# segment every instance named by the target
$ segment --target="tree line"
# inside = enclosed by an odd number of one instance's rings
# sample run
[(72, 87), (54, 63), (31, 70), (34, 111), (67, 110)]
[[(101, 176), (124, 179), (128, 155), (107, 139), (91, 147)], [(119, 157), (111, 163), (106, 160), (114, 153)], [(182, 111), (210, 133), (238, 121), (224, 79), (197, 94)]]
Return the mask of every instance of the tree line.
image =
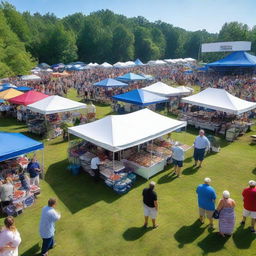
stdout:
[[(225, 23), (219, 33), (210, 33), (203, 29), (193, 32), (183, 29), (161, 21), (151, 22), (141, 16), (132, 18), (128, 18), (122, 15), (116, 14), (109, 10), (102, 10), (86, 15), (82, 13), (76, 13), (63, 18), (59, 18), (50, 13), (43, 15), (36, 13), (25, 12), (21, 13), (17, 11), (15, 7), (7, 2), (1, 2), (0, 9), (0, 77), (23, 74), (32, 68), (37, 63), (45, 62), (49, 64), (60, 63), (60, 62), (67, 63), (77, 60), (87, 62), (96, 62), (101, 63), (105, 61), (112, 63), (119, 61), (124, 61), (133, 60), (138, 57), (143, 61), (170, 58), (192, 57), (197, 59), (201, 43), (211, 42), (248, 40), (252, 41), (252, 52), (256, 54), (256, 26), (251, 29), (245, 24), (235, 22)], [(215, 60), (223, 55), (221, 53), (201, 54), (202, 60), (206, 62)]]

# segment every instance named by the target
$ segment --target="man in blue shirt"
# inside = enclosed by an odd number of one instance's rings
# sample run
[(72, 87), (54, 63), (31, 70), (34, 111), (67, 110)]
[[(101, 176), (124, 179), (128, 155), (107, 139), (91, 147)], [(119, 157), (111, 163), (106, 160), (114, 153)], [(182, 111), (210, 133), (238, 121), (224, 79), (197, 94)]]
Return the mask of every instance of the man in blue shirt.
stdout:
[(44, 256), (48, 255), (48, 251), (54, 247), (55, 222), (59, 220), (61, 216), (54, 208), (56, 207), (56, 199), (49, 199), (48, 202), (48, 206), (46, 206), (42, 209), (42, 213), (40, 223), (40, 235), (43, 240), (42, 249), (42, 256)]
[(205, 134), (204, 130), (200, 130), (199, 132), (199, 136), (197, 136), (194, 142), (194, 158), (195, 162), (194, 166), (197, 166), (199, 160), (199, 169), (202, 165), (202, 163), (204, 159), (205, 151), (208, 149), (210, 149), (210, 143), (208, 139), (204, 134)]
[(36, 157), (34, 156), (30, 163), (28, 164), (27, 169), (28, 172), (30, 176), (30, 185), (34, 185), (39, 186), (39, 180), (40, 166), (38, 162), (37, 161)]
[(198, 196), (199, 216), (201, 222), (204, 223), (204, 219), (206, 215), (209, 220), (210, 222), (210, 227), (213, 228), (213, 213), (215, 209), (215, 204), (216, 194), (214, 188), (210, 186), (211, 180), (210, 178), (205, 178), (204, 180), (204, 184), (199, 185), (196, 190)]

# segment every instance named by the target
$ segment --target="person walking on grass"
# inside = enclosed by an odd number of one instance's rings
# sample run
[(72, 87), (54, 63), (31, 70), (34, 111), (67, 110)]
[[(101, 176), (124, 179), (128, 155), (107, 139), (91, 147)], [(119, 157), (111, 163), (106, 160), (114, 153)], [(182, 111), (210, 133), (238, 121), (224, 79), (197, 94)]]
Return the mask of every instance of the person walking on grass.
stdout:
[(171, 149), (173, 153), (172, 156), (174, 167), (174, 173), (178, 176), (176, 177), (181, 177), (181, 168), (183, 167), (184, 155), (184, 149), (181, 147), (180, 147), (178, 142), (176, 142), (174, 146)]
[(216, 209), (219, 213), (219, 232), (221, 236), (225, 237), (225, 235), (232, 235), (234, 229), (235, 221), (235, 214), (234, 210), (235, 206), (235, 202), (234, 200), (230, 198), (230, 194), (229, 191), (225, 190), (224, 192), (223, 190), (223, 198), (220, 200)]
[(57, 202), (55, 201), (57, 200), (52, 198), (48, 200), (48, 206), (45, 206), (42, 210), (42, 212), (40, 224), (40, 235), (43, 241), (41, 254), (43, 255), (41, 256), (46, 256), (48, 255), (48, 251), (54, 247), (55, 243), (54, 239), (55, 227), (55, 222), (59, 220), (61, 216), (55, 209)]
[(256, 212), (256, 183), (254, 180), (250, 180), (249, 183), (249, 187), (245, 188), (242, 193), (244, 205), (243, 216), (241, 223), (241, 225), (245, 225), (246, 219), (247, 217), (251, 217), (251, 226), (250, 228), (251, 232), (255, 233)]
[(200, 223), (204, 223), (205, 215), (209, 220), (210, 228), (214, 229), (213, 220), (213, 214), (215, 209), (215, 205), (216, 195), (214, 188), (210, 186), (211, 180), (210, 178), (205, 178), (204, 180), (204, 184), (202, 184), (197, 187), (196, 192), (198, 196), (199, 216), (199, 220), (202, 222)]
[(147, 227), (148, 225), (148, 218), (151, 217), (153, 225), (153, 228), (157, 228), (158, 226), (158, 224), (156, 224), (156, 219), (158, 211), (158, 206), (157, 195), (155, 191), (154, 190), (156, 184), (153, 180), (149, 183), (149, 187), (144, 189), (142, 194), (143, 198), (144, 212), (145, 221), (144, 223), (144, 227)]
[(204, 159), (205, 153), (209, 148), (210, 150), (210, 143), (208, 139), (205, 135), (205, 134), (204, 130), (200, 130), (199, 133), (199, 134), (196, 138), (194, 142), (194, 159), (195, 161), (194, 166), (197, 166), (199, 161), (199, 168), (202, 167), (202, 163)]

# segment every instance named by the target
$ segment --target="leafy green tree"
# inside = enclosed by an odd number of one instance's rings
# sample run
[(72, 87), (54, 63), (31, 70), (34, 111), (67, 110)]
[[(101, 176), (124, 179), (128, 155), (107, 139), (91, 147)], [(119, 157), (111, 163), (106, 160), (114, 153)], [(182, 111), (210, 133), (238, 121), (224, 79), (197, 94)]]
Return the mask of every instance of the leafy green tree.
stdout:
[(235, 41), (246, 40), (248, 39), (249, 31), (248, 25), (236, 22), (231, 22), (229, 23), (225, 23), (222, 27), (219, 33), (219, 38), (218, 36), (219, 41)]
[(113, 49), (114, 61), (123, 61), (132, 60), (134, 57), (134, 36), (132, 32), (127, 29), (124, 25), (120, 25), (116, 27), (113, 33)]

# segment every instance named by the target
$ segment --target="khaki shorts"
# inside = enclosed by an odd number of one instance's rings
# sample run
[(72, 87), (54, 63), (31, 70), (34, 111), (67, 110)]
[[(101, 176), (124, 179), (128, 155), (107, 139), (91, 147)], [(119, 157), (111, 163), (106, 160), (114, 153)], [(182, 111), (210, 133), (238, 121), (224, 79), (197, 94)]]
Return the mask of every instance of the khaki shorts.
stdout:
[(254, 211), (249, 211), (245, 209), (243, 209), (243, 216), (246, 217), (251, 217), (252, 219), (256, 219), (256, 212)]
[(147, 205), (144, 204), (144, 216), (149, 217), (153, 218), (151, 219), (156, 219), (157, 215), (157, 211), (156, 208), (152, 208), (147, 206)]
[(214, 211), (206, 210), (202, 208), (199, 208), (199, 215), (203, 217), (205, 217), (205, 216), (209, 219), (211, 219), (213, 216)]

